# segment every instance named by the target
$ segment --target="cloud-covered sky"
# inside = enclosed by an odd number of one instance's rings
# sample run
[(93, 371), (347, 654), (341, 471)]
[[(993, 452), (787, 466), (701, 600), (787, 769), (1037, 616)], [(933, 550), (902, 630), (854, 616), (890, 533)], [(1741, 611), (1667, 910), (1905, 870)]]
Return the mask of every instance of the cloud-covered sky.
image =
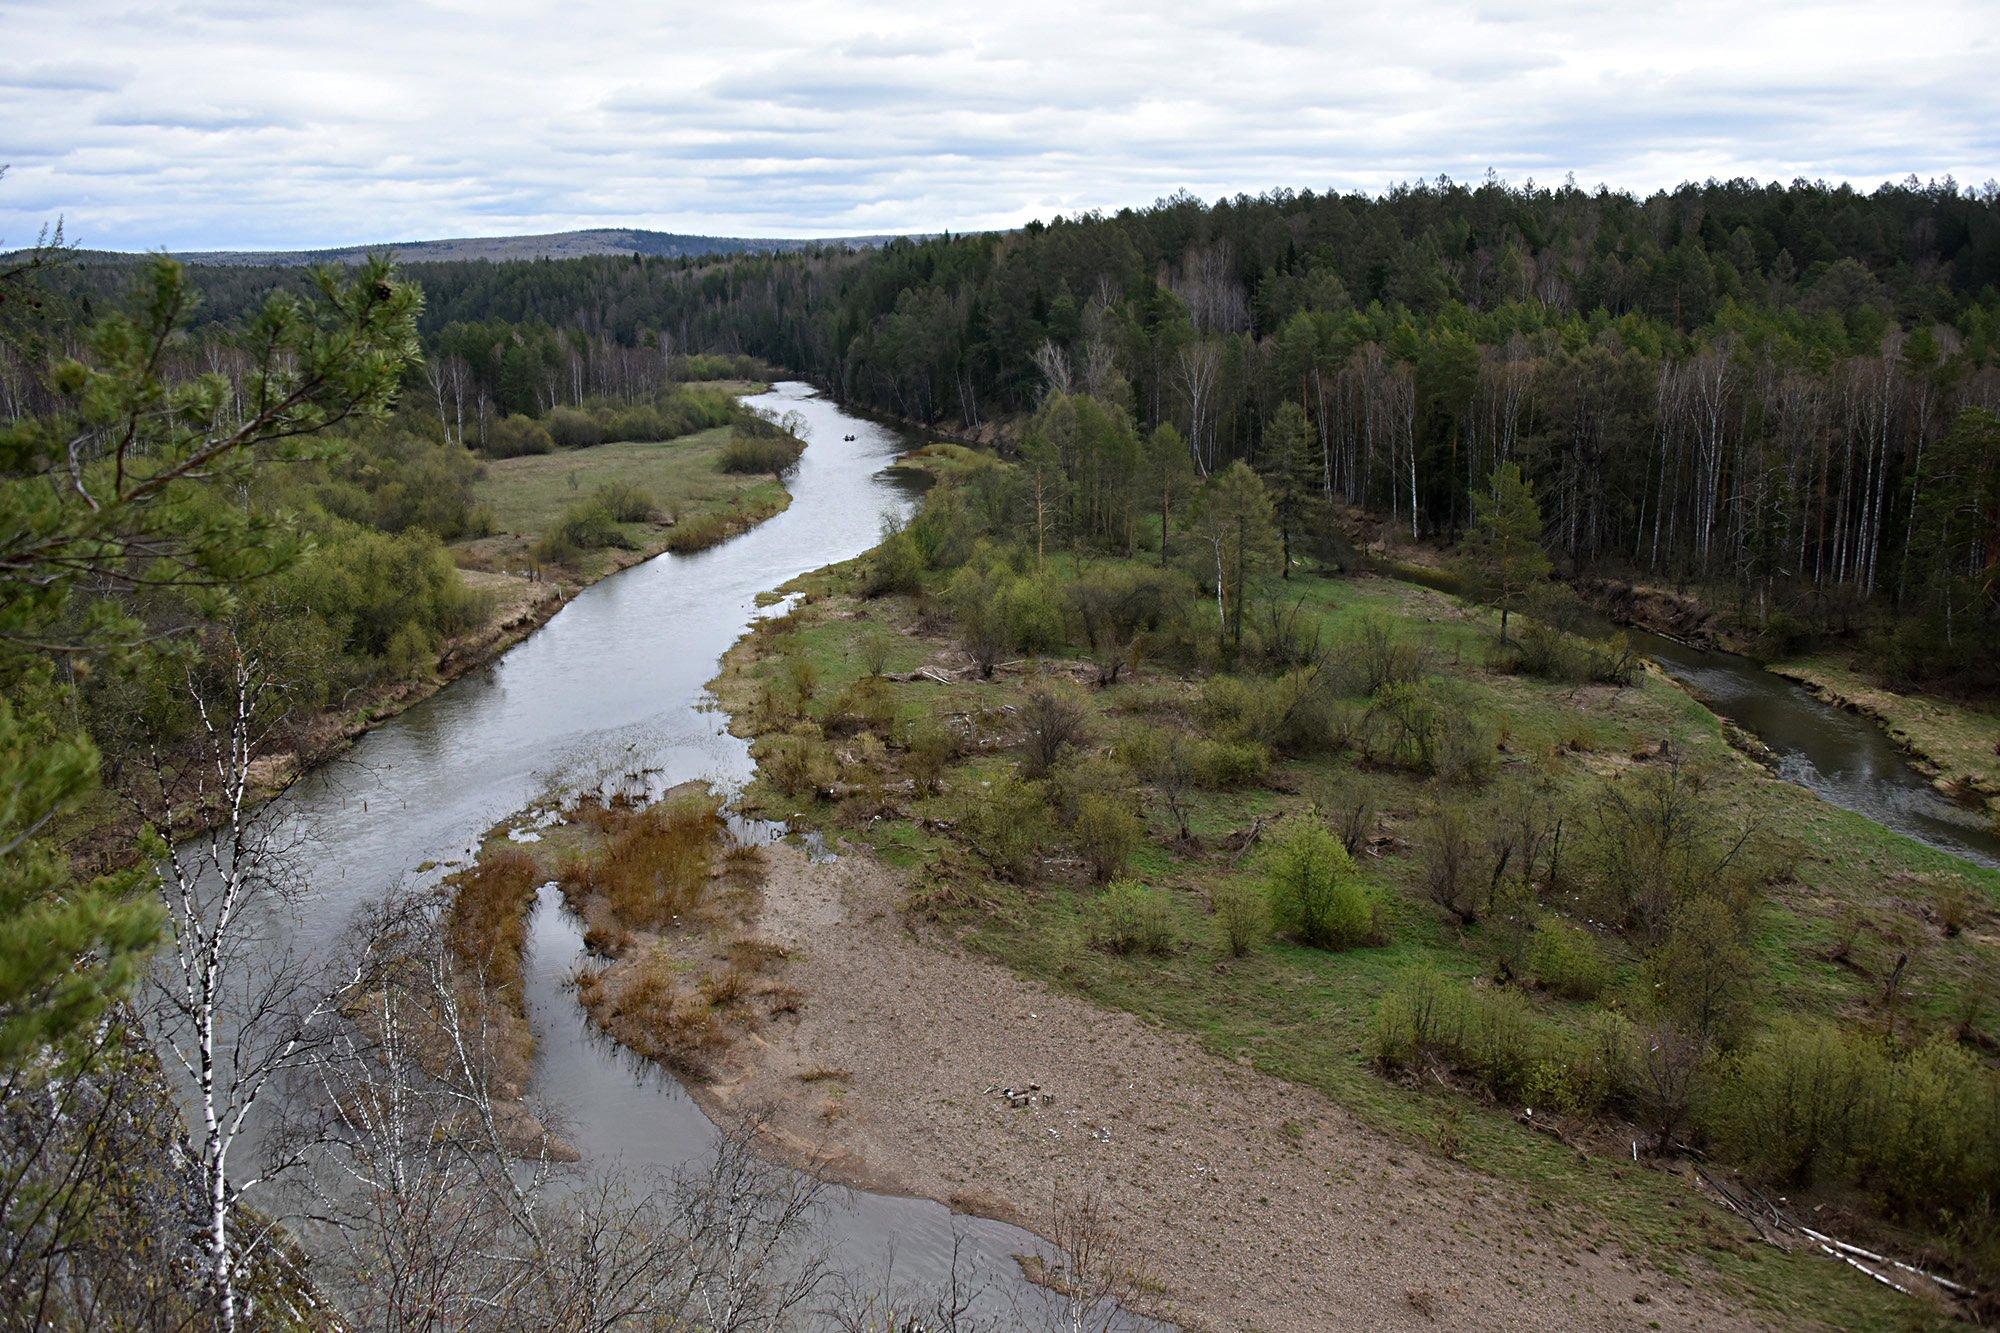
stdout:
[(724, 235), (807, 236), (1008, 226), (1061, 212), (1144, 204), (1183, 187), (1205, 197), (1284, 186), (1374, 190), (1419, 176), (1561, 179), (1642, 190), (1707, 176), (1820, 177), (1872, 184), (1914, 173), (1976, 184), (2000, 173), (2000, 9), (1993, 0), (1358, 1), (1178, 4), (1162, 0), (990, 0), (974, 5), (863, 0), (705, 0), (704, 4), (533, 0), (195, 0), (155, 4), (70, 0), (0, 1), (0, 249), (23, 242), (59, 214), (78, 243), (103, 248), (282, 248), (619, 225)]

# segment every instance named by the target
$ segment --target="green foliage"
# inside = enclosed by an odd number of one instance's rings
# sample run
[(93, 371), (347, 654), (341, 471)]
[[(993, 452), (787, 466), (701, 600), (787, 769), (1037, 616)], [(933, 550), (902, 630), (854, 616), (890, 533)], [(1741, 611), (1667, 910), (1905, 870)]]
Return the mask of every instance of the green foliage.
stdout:
[(1168, 955), (1176, 950), (1179, 941), (1170, 906), (1164, 893), (1132, 880), (1119, 880), (1106, 885), (1088, 911), (1088, 933), (1092, 946), (1120, 954)]
[(804, 445), (791, 437), (780, 435), (751, 435), (740, 431), (734, 434), (718, 456), (717, 465), (724, 472), (742, 474), (768, 474), (779, 477), (796, 465), (804, 450)]
[(1526, 966), (1529, 974), (1546, 989), (1564, 998), (1580, 1001), (1597, 1000), (1613, 980), (1614, 970), (1600, 942), (1586, 929), (1550, 914), (1537, 921), (1527, 947)]
[[(132, 870), (79, 884), (61, 850), (37, 838), (52, 820), (90, 793), (97, 779), (98, 753), (86, 737), (62, 734), (46, 708), (17, 709), (15, 702), (0, 697), (0, 847), (7, 851), (0, 859), (0, 1070), (13, 1071), (42, 1051), (66, 1060), (96, 1020), (140, 978), (159, 935), (159, 910), (137, 895), (152, 880), (144, 860)], [(47, 699), (44, 684), (33, 691)]]
[(1779, 1021), (1731, 1060), (1703, 1122), (1725, 1152), (1763, 1177), (1787, 1186), (1800, 1186), (1839, 1172), (1860, 1135), (1866, 1132), (1888, 1062), (1874, 1045), (1825, 1022), (1787, 1018)]
[(1008, 772), (995, 777), (987, 783), (962, 790), (954, 803), (954, 817), (962, 837), (1000, 876), (1023, 883), (1032, 881), (1038, 874), (1041, 856), (1050, 839), (1049, 797), (1046, 785)]
[(1145, 825), (1135, 810), (1131, 796), (1098, 791), (1081, 797), (1071, 824), (1071, 836), (1079, 853), (1098, 882), (1109, 881), (1123, 872), (1132, 853), (1143, 837)]
[(1266, 895), (1248, 881), (1238, 878), (1229, 878), (1217, 885), (1212, 896), (1213, 911), (1226, 951), (1235, 958), (1244, 956), (1268, 939), (1271, 928), (1269, 904)]
[(1379, 1004), (1372, 1039), (1375, 1060), (1388, 1069), (1411, 1069), (1425, 1056), (1436, 1058), (1461, 1074), (1474, 1079), (1496, 1098), (1576, 1114), (1587, 1114), (1600, 1109), (1613, 1093), (1623, 1031), (1614, 1024), (1590, 1035), (1580, 1035), (1538, 1017), (1524, 995), (1512, 989), (1473, 986), (1418, 967), (1403, 974)]
[(1272, 917), (1278, 928), (1311, 947), (1333, 950), (1347, 949), (1374, 942), (1379, 934), (1376, 905), (1343, 847), (1321, 823), (1307, 817), (1290, 820), (1275, 837), (1263, 860)]
[(651, 496), (638, 486), (628, 482), (612, 482), (598, 487), (592, 492), (591, 502), (602, 510), (616, 523), (639, 523), (656, 521), (659, 516), (657, 507)]
[(1547, 580), (1551, 566), (1542, 544), (1543, 520), (1530, 487), (1517, 464), (1509, 462), (1498, 465), (1490, 477), (1487, 492), (1473, 496), (1474, 521), (1459, 545), (1460, 566), (1468, 595), (1498, 607), (1501, 612), (1501, 639), (1506, 640), (1509, 615), (1526, 604), (1539, 584)]

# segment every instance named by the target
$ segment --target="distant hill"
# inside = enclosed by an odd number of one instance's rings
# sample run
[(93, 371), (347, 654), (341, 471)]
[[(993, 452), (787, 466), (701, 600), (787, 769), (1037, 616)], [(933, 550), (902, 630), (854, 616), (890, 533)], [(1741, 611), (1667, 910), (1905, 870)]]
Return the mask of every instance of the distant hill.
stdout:
[[(674, 258), (749, 252), (791, 252), (820, 246), (873, 247), (897, 238), (889, 234), (811, 239), (744, 238), (685, 235), (630, 228), (601, 228), (538, 235), (458, 238), (380, 243), (311, 250), (279, 251), (232, 250), (176, 252), (175, 257), (191, 265), (287, 267), (327, 263), (347, 264), (386, 252), (402, 262), (499, 261), (637, 254)], [(123, 253), (86, 251), (78, 256), (87, 262), (111, 263), (140, 257)]]

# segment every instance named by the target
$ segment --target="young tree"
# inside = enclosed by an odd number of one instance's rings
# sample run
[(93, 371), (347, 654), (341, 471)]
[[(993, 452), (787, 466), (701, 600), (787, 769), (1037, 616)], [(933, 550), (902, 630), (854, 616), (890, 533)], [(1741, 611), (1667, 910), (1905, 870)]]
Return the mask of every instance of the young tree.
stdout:
[(1193, 516), (1194, 533), (1204, 552), (1205, 575), (1212, 576), (1218, 615), (1218, 630), (1232, 651), (1241, 647), (1243, 604), (1249, 578), (1268, 564), (1275, 548), (1273, 509), (1262, 482), (1240, 459), (1210, 478), (1197, 494)]
[(1500, 640), (1506, 642), (1509, 613), (1522, 607), (1536, 587), (1547, 580), (1551, 565), (1541, 542), (1543, 519), (1530, 487), (1516, 464), (1505, 462), (1494, 469), (1488, 493), (1474, 498), (1475, 520), (1460, 546), (1460, 563), (1467, 594), (1498, 607), (1501, 612)]
[(1265, 430), (1257, 468), (1270, 496), (1279, 532), (1281, 576), (1289, 579), (1295, 535), (1302, 534), (1318, 504), (1319, 470), (1313, 454), (1311, 428), (1301, 405), (1288, 400), (1279, 407)]
[(1160, 522), (1160, 560), (1163, 567), (1169, 562), (1172, 523), (1176, 506), (1186, 497), (1193, 485), (1194, 472), (1186, 441), (1171, 424), (1161, 423), (1147, 436), (1143, 458), (1148, 493), (1158, 501)]

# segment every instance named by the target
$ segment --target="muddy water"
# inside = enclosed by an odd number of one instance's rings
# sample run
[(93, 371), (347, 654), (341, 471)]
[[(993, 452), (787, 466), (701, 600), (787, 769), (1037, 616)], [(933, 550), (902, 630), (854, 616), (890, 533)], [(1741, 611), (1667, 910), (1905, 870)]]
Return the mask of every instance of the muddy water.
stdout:
[[(908, 509), (914, 492), (883, 469), (912, 442), (887, 427), (848, 415), (804, 383), (782, 383), (750, 405), (804, 416), (809, 445), (790, 484), (794, 498), (789, 510), (723, 545), (689, 556), (664, 555), (593, 585), (517, 648), (361, 739), (347, 762), (319, 773), (295, 792), (292, 811), (312, 837), (311, 884), (294, 937), (316, 954), (332, 951), (357, 909), (404, 885), (429, 881), (466, 859), (483, 830), (551, 794), (589, 788), (641, 771), (657, 789), (691, 778), (738, 784), (751, 770), (746, 744), (728, 734), (705, 689), (721, 655), (755, 617), (755, 597), (801, 573), (857, 555), (877, 542), (884, 519)], [(672, 1170), (710, 1153), (718, 1132), (674, 1080), (591, 1032), (564, 982), (583, 953), (579, 928), (551, 891), (545, 893), (531, 921), (527, 998), (538, 1041), (535, 1093), (562, 1110), (566, 1136), (592, 1168), (630, 1172)], [(957, 1235), (959, 1269), (986, 1283), (992, 1313), (1041, 1296), (1021, 1280), (1011, 1255), (1040, 1248), (1033, 1237), (1013, 1227), (954, 1215), (932, 1202), (842, 1191), (821, 1235), (843, 1271), (866, 1283), (891, 1270), (898, 1281), (926, 1284), (945, 1273)]]

